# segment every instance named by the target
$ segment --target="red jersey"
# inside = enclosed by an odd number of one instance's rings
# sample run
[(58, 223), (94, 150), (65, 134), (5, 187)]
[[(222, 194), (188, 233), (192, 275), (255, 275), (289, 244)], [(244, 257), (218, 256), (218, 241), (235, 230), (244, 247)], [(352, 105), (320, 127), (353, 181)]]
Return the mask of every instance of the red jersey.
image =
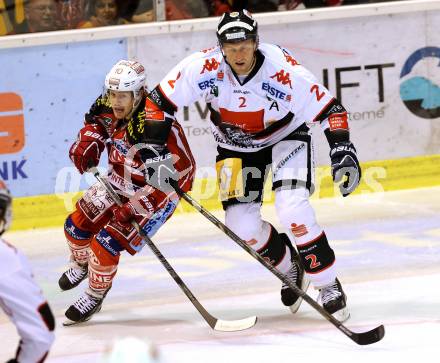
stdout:
[[(108, 154), (109, 167), (108, 176), (110, 183), (120, 190), (124, 192), (127, 196), (131, 196), (142, 187), (147, 186), (145, 175), (145, 166), (135, 148), (129, 143), (127, 127), (130, 120), (119, 120), (115, 117), (108, 101), (103, 97), (99, 97), (85, 117), (86, 124), (97, 124), (105, 135)], [(195, 161), (182, 128), (177, 121), (173, 121), (171, 129), (167, 141), (167, 147), (173, 156), (173, 163), (174, 167), (179, 174), (179, 178), (178, 183), (180, 188), (186, 192), (190, 190), (192, 185), (195, 173)], [(144, 98), (131, 117), (133, 119), (142, 117), (145, 104), (145, 99)]]

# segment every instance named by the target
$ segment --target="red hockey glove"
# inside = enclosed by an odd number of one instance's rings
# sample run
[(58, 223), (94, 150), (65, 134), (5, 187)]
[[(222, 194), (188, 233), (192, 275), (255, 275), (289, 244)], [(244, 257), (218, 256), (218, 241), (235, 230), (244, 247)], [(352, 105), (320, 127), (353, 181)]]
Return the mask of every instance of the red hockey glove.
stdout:
[(112, 211), (113, 213), (113, 220), (117, 222), (127, 228), (131, 228), (131, 222), (134, 220), (139, 223), (143, 217), (150, 217), (154, 213), (155, 209), (155, 203), (154, 198), (143, 196), (138, 200), (129, 201), (120, 206), (114, 207)]
[(105, 147), (105, 139), (99, 126), (90, 124), (85, 126), (79, 131), (77, 139), (71, 147), (69, 151), (69, 156), (75, 166), (81, 174), (87, 171), (88, 167), (95, 166), (99, 163), (100, 156)]
[(123, 225), (130, 224), (131, 221), (135, 219), (135, 217), (137, 214), (135, 208), (129, 201), (121, 206), (118, 206), (113, 209), (113, 218), (118, 222)]

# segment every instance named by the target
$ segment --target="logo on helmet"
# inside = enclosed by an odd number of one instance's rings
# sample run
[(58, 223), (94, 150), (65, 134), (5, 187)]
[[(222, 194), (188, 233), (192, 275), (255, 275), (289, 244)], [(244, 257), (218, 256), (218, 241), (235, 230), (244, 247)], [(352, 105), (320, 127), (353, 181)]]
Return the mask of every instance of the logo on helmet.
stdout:
[(240, 31), (242, 32), (232, 33), (227, 33), (226, 35), (226, 39), (228, 40), (241, 39), (239, 38), (246, 39), (246, 36), (244, 31)]
[(229, 13), (224, 13), (220, 20), (218, 24), (217, 31), (217, 35), (220, 45), (225, 42), (238, 42), (249, 39), (253, 39), (258, 42), (258, 26), (256, 21), (252, 17), (250, 13), (245, 10), (240, 10), (242, 11)]
[(120, 82), (120, 79), (112, 78), (110, 78), (109, 81), (109, 85), (114, 86), (119, 86)]
[(137, 74), (140, 74), (144, 72), (145, 70), (145, 69), (142, 64), (141, 64), (137, 62), (136, 62), (132, 64), (131, 67)]

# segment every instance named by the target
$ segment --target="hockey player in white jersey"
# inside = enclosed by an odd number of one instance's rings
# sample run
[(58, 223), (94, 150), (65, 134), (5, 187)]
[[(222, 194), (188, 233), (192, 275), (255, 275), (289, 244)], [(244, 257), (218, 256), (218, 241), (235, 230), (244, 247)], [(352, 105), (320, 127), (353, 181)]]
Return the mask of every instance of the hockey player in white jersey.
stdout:
[[(259, 43), (257, 28), (257, 23), (247, 11), (238, 12), (225, 13), (220, 20), (217, 30), (218, 46), (190, 55), (175, 66), (152, 92), (150, 96), (162, 110), (172, 115), (178, 108), (189, 105), (200, 99), (206, 101), (209, 108), (213, 135), (218, 145), (217, 169), (226, 225), (249, 244), (303, 290), (307, 289), (309, 279), (320, 292), (320, 298), (325, 309), (342, 320), (347, 320), (346, 297), (335, 271), (335, 256), (324, 231), (317, 223), (309, 198), (314, 189), (314, 167), (312, 141), (307, 122), (320, 123), (329, 143), (333, 180), (337, 182), (345, 181), (339, 186), (344, 197), (352, 192), (359, 183), (361, 172), (354, 146), (350, 141), (346, 110), (310, 72), (296, 61), (288, 50), (276, 45)], [(288, 230), (298, 249), (299, 257), (295, 259), (296, 252), (286, 235), (278, 233), (272, 225), (262, 219), (260, 212), (264, 182), (268, 169), (272, 170), (276, 210), (282, 225)], [(281, 301), (295, 312), (301, 301), (285, 284), (281, 290)]]
[[(0, 307), (9, 317), (16, 327), (20, 338), (15, 358), (11, 359), (7, 363), (37, 363), (45, 361), (54, 340), (55, 321), (50, 308), (40, 289), (35, 282), (28, 262), (25, 256), (13, 246), (0, 237)], [(0, 178), (0, 236), (8, 229), (12, 218), (11, 206), (12, 198), (3, 181)]]

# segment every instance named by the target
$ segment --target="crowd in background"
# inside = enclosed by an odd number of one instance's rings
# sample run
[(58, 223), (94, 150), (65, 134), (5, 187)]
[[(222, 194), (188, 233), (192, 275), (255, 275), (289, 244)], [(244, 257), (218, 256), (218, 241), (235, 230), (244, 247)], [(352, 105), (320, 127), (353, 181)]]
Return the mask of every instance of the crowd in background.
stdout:
[[(154, 5), (154, 0), (0, 0), (0, 35), (7, 35), (59, 30), (98, 27), (113, 25), (151, 22), (156, 20)], [(254, 13), (262, 12), (279, 11), (330, 6), (361, 4), (385, 1), (386, 0), (184, 0), (165, 0), (165, 13), (166, 20), (174, 20), (218, 16), (227, 11), (232, 11), (245, 8)]]

